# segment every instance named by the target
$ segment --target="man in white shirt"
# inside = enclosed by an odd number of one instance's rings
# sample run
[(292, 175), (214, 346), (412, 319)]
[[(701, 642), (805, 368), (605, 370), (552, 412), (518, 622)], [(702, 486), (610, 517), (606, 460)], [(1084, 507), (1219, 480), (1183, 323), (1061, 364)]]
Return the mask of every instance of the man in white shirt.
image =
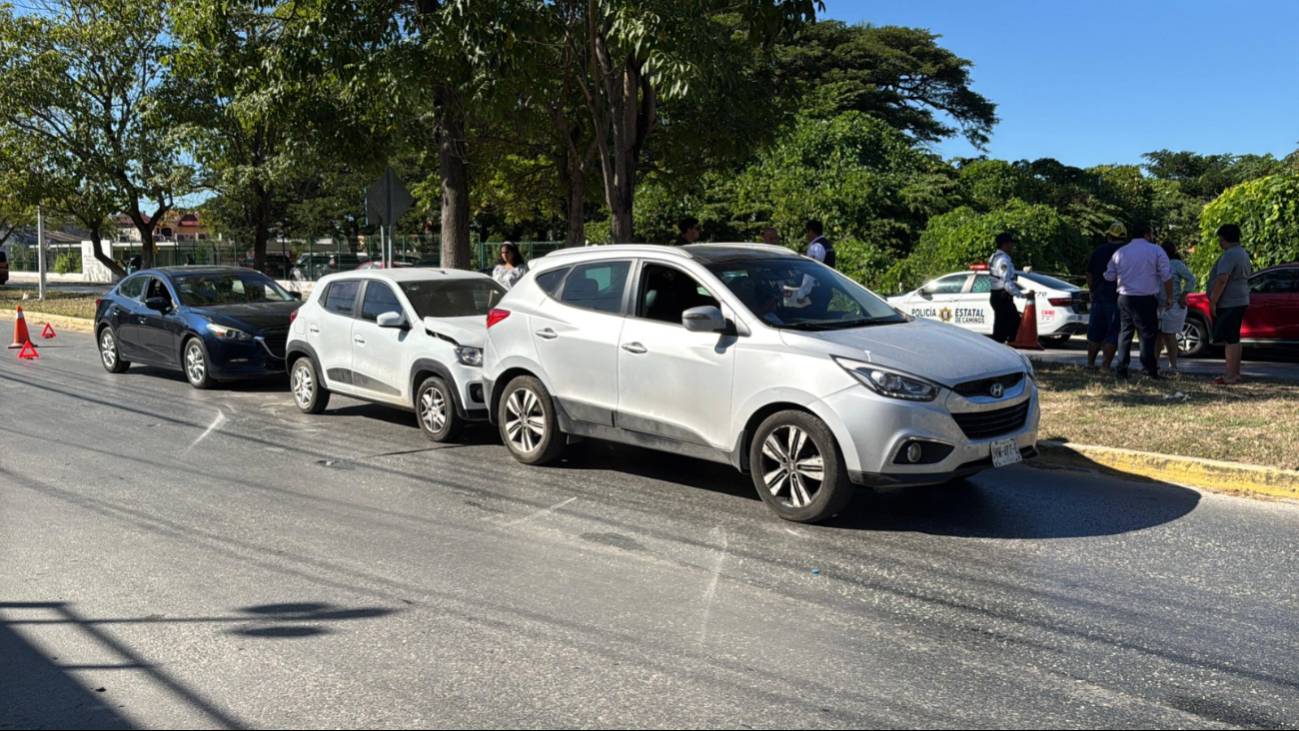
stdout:
[(994, 312), (993, 340), (1004, 344), (1016, 340), (1021, 317), (1014, 303), (1014, 297), (1025, 297), (1015, 282), (1016, 273), (1011, 256), (1017, 241), (1011, 233), (1007, 232), (998, 235), (995, 240), (997, 250), (989, 260), (988, 266), (990, 277), (990, 302)]
[[(836, 259), (836, 253), (832, 243), (823, 234), (824, 227), (821, 221), (813, 219), (806, 222), (806, 235), (808, 242), (806, 256), (835, 269)], [(812, 305), (817, 305), (822, 309), (829, 305), (830, 287), (819, 286), (814, 277), (805, 274), (802, 284), (797, 293), (797, 302), (802, 303), (807, 302), (811, 295), (825, 293), (825, 302), (813, 301)]]
[(1159, 373), (1156, 346), (1159, 337), (1158, 324), (1158, 291), (1163, 288), (1166, 302), (1172, 299), (1171, 269), (1168, 257), (1161, 247), (1152, 242), (1153, 230), (1151, 224), (1143, 222), (1136, 225), (1132, 242), (1114, 252), (1104, 274), (1106, 281), (1117, 282), (1121, 327), (1117, 352), (1119, 357), (1115, 367), (1116, 377), (1127, 380), (1131, 357), (1131, 344), (1135, 333), (1140, 334), (1140, 358), (1143, 370), (1151, 379), (1164, 380)]

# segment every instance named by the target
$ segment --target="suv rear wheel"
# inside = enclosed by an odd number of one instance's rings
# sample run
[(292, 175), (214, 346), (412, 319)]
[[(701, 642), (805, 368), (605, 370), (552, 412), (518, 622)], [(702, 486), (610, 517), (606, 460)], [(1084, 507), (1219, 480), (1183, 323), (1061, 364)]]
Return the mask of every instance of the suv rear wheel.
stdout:
[(1187, 357), (1196, 357), (1206, 353), (1210, 344), (1210, 335), (1208, 326), (1199, 316), (1188, 316), (1182, 330), (1177, 337), (1180, 354)]
[(829, 518), (843, 510), (849, 503), (854, 492), (841, 452), (831, 431), (819, 418), (802, 411), (786, 410), (768, 417), (758, 428), (750, 446), (749, 465), (754, 484), (761, 497), (781, 518), (797, 522), (815, 522)]
[(510, 381), (506, 386), (498, 407), (498, 419), (502, 440), (516, 460), (528, 465), (540, 465), (552, 462), (561, 456), (566, 446), (566, 435), (559, 430), (554, 404), (548, 391), (539, 379), (531, 376), (520, 376)]

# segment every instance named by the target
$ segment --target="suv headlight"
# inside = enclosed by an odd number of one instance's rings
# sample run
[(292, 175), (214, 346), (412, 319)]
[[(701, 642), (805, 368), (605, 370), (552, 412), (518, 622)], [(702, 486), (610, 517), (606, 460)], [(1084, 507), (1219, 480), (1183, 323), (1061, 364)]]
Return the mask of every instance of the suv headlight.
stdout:
[(458, 347), (455, 350), (458, 361), (463, 365), (475, 367), (481, 367), (483, 363), (483, 349), (474, 347)]
[(888, 397), (916, 401), (932, 401), (937, 397), (940, 387), (919, 377), (864, 362), (835, 357), (835, 362), (875, 392)]
[(253, 340), (253, 336), (248, 333), (238, 329), (221, 325), (214, 323), (207, 323), (206, 328), (223, 340), (239, 342), (245, 342)]

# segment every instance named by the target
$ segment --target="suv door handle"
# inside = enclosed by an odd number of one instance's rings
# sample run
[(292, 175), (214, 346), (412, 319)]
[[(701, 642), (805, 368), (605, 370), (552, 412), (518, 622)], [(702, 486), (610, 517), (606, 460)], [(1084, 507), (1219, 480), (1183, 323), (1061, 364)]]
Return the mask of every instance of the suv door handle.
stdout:
[(639, 341), (622, 345), (623, 349), (633, 354), (643, 354), (647, 352), (647, 349)]
[(550, 328), (546, 328), (542, 330), (536, 331), (536, 335), (544, 339), (551, 340), (557, 338), (558, 334), (554, 330)]

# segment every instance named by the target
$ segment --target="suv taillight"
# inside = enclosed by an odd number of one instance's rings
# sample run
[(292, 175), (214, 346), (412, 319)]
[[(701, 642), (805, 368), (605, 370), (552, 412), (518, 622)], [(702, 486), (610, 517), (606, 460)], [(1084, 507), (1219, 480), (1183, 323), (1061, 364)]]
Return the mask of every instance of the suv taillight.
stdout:
[(487, 318), (486, 327), (490, 329), (494, 325), (504, 320), (511, 314), (510, 311), (501, 309), (491, 309), (488, 314)]

